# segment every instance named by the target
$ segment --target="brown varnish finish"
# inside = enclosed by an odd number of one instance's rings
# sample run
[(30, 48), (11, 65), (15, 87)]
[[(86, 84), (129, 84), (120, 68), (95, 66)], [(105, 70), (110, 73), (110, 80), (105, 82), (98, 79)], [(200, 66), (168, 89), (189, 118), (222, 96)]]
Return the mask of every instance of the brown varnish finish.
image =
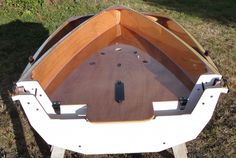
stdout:
[[(106, 10), (91, 18), (80, 26), (72, 31), (65, 39), (54, 46), (48, 55), (43, 58), (35, 67), (32, 72), (32, 78), (40, 83), (52, 100), (58, 100), (65, 104), (87, 104), (88, 108), (87, 115), (88, 120), (94, 122), (121, 121), (145, 120), (153, 117), (152, 101), (158, 101), (175, 100), (181, 96), (187, 96), (198, 78), (201, 74), (211, 72), (207, 62), (197, 55), (193, 49), (172, 33), (159, 24), (140, 14), (124, 8)], [(124, 82), (125, 88), (125, 101), (120, 104), (115, 101), (114, 96), (114, 85), (117, 80)]]

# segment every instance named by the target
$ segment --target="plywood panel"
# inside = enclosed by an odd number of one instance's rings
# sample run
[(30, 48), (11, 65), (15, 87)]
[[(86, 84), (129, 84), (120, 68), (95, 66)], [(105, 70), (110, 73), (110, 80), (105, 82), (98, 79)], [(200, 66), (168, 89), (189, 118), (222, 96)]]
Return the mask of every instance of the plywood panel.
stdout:
[[(32, 73), (33, 79), (38, 80), (52, 100), (60, 101), (64, 104), (87, 104), (88, 108), (87, 115), (89, 121), (96, 122), (123, 121), (131, 121), (152, 119), (154, 113), (152, 105), (152, 101), (162, 101), (175, 100), (182, 96), (188, 96), (190, 91), (200, 74), (207, 72), (207, 65), (198, 56), (194, 54), (192, 49), (189, 47), (176, 36), (169, 32), (160, 25), (142, 15), (126, 9), (121, 9), (117, 10), (107, 10), (94, 17), (69, 34), (63, 41), (58, 43), (51, 51), (35, 68)], [(125, 101), (121, 103), (115, 102), (115, 83), (119, 80), (123, 81), (125, 88)], [(171, 22), (165, 25), (173, 27)], [(178, 28), (173, 31), (182, 32)]]
[(192, 50), (185, 46), (181, 41), (176, 39), (172, 34), (167, 31), (160, 25), (139, 14), (132, 12), (128, 10), (122, 10), (121, 13), (121, 24), (131, 30), (144, 37), (154, 45), (160, 49), (172, 60), (176, 63), (176, 66), (178, 66), (185, 72), (188, 77), (192, 79), (193, 83), (198, 79), (199, 75), (206, 72), (206, 66), (201, 59), (194, 54)]
[[(41, 61), (32, 72), (32, 77), (33, 79), (37, 79), (41, 84), (43, 88), (46, 88), (66, 64), (81, 50), (100, 35), (114, 26), (119, 23), (119, 11), (114, 10), (112, 11), (106, 12), (106, 11), (100, 14), (83, 25), (55, 47), (46, 58)], [(104, 18), (108, 20), (103, 21)]]
[[(88, 109), (87, 114), (88, 121), (97, 122), (122, 121), (130, 121), (151, 119), (154, 115), (152, 104), (153, 101), (175, 100), (180, 96), (189, 94), (189, 91), (185, 85), (180, 81), (164, 66), (145, 52), (130, 45), (122, 44), (115, 44), (115, 43), (97, 52), (88, 59), (81, 65), (74, 70), (54, 91), (50, 98), (53, 100), (60, 100), (62, 104), (87, 104)], [(120, 79), (124, 84), (125, 100), (121, 103), (115, 102), (115, 83)]]

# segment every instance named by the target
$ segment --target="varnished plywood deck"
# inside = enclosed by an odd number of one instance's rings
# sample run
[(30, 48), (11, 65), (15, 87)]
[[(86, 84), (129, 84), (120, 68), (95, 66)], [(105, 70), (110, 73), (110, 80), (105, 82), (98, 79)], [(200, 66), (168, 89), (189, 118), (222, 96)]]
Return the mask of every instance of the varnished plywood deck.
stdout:
[[(179, 96), (186, 96), (189, 94), (189, 90), (164, 66), (147, 53), (137, 48), (127, 44), (114, 43), (97, 52), (89, 58), (72, 72), (68, 76), (54, 91), (50, 97), (53, 100), (60, 100), (64, 104), (87, 104), (88, 108), (87, 115), (89, 121), (95, 122), (118, 121), (124, 121), (145, 120), (153, 117), (152, 101), (176, 100)], [(115, 100), (115, 84), (119, 79), (124, 83), (125, 99), (122, 103), (117, 103)]]

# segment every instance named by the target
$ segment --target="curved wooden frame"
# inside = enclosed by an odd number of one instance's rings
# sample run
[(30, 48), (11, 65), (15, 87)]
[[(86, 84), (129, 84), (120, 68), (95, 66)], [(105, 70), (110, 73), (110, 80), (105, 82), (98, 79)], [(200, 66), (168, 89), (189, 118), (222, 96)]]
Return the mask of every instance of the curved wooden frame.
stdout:
[[(175, 20), (169, 17), (156, 13), (143, 12), (142, 14), (144, 15), (151, 20), (156, 22), (163, 26), (170, 31), (176, 35), (198, 52), (212, 65), (212, 70), (213, 68), (215, 73), (219, 73), (217, 68), (210, 57), (205, 55), (205, 51), (206, 52), (203, 48), (191, 34)], [(73, 30), (87, 20), (88, 20), (95, 15), (88, 15), (84, 16), (75, 16), (70, 18), (65, 22), (52, 34), (51, 34), (34, 55), (35, 62), (37, 60), (44, 54), (54, 45)], [(33, 65), (29, 64), (28, 64), (23, 74)]]
[[(148, 25), (154, 27), (151, 29), (148, 30), (152, 30), (151, 32), (147, 30), (146, 32), (142, 32), (142, 28), (139, 29), (138, 33), (145, 36), (145, 38), (150, 38), (150, 42), (152, 39), (153, 45), (157, 45), (156, 43), (158, 39), (153, 36), (157, 36), (165, 33), (167, 34), (162, 37), (171, 38), (174, 42), (178, 40), (176, 46), (182, 46), (185, 50), (192, 54), (195, 52), (190, 48), (177, 37), (173, 37), (173, 34), (163, 27), (152, 22), (152, 21), (145, 18), (140, 14), (131, 10), (121, 8), (115, 9), (111, 9), (107, 10), (92, 18), (76, 29), (62, 42), (59, 42), (57, 45), (48, 55), (47, 59), (43, 59), (36, 67), (32, 72), (33, 76), (32, 77), (33, 79), (37, 79), (42, 85), (46, 90), (46, 88), (56, 76), (57, 73), (61, 71), (63, 66), (71, 60), (72, 56), (79, 52), (77, 48), (81, 49), (87, 45), (103, 32), (116, 25), (120, 24), (135, 30), (139, 28), (135, 27), (139, 25), (133, 24), (130, 20), (134, 19), (134, 15), (142, 21), (144, 20)], [(97, 35), (97, 36), (92, 33), (88, 34), (89, 26), (91, 26), (91, 29), (95, 29), (92, 27), (96, 25), (100, 20), (101, 25), (95, 32), (101, 31)], [(51, 60), (60, 58), (59, 54), (61, 54), (64, 62), (64, 65), (62, 62), (58, 63), (58, 59), (54, 64), (53, 69), (45, 63), (52, 63), (48, 61)], [(77, 47), (69, 48), (72, 43), (73, 38), (79, 41), (79, 45), (75, 45)], [(163, 44), (157, 46), (165, 52), (171, 51), (169, 47), (164, 48)], [(64, 60), (66, 59), (65, 54), (61, 53), (66, 49), (67, 55), (70, 59)], [(93, 36), (93, 38), (85, 42), (86, 36), (88, 37)], [(105, 21), (101, 19), (110, 19), (107, 24), (103, 23)], [(61, 52), (53, 56), (54, 52)], [(193, 82), (195, 82), (198, 76), (194, 78)], [(121, 16), (125, 18), (120, 21)], [(184, 64), (180, 62), (176, 65)], [(156, 29), (156, 33), (152, 32)], [(71, 54), (67, 53), (71, 50)], [(42, 67), (38, 66), (40, 65), (45, 65)], [(172, 42), (171, 46), (175, 45)], [(78, 34), (74, 35), (76, 31)], [(51, 71), (56, 69), (58, 71)], [(199, 57), (196, 52), (194, 53)], [(128, 21), (128, 17), (131, 17)], [(86, 28), (84, 32), (83, 28)], [(162, 40), (168, 40), (167, 38)], [(43, 75), (45, 77), (39, 77)], [(209, 65), (206, 61), (204, 62)], [(130, 15), (132, 12), (132, 16)], [(177, 56), (173, 56), (174, 57), (174, 58)]]

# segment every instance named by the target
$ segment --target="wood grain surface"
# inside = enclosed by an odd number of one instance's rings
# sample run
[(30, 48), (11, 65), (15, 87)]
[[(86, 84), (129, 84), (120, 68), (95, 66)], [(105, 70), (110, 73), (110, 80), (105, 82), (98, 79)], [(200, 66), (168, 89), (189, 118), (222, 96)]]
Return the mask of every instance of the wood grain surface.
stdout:
[[(176, 100), (177, 97), (189, 95), (189, 91), (184, 84), (180, 81), (163, 65), (148, 54), (137, 48), (126, 44), (113, 44), (97, 52), (88, 59), (71, 73), (58, 87), (51, 96), (51, 100), (60, 100), (62, 104), (87, 104), (88, 108), (87, 117), (89, 121), (96, 122), (119, 121), (147, 120), (153, 117), (153, 112), (152, 101)], [(124, 83), (125, 100), (121, 103), (117, 103), (115, 100), (115, 83), (119, 80)]]
[[(183, 38), (183, 31), (178, 27), (174, 30), (174, 23), (169, 23), (163, 20), (156, 23), (159, 18), (148, 18), (136, 12), (124, 8), (105, 11), (93, 17), (77, 28), (70, 32), (69, 36), (55, 45), (52, 49), (49, 54), (45, 56), (32, 72), (32, 78), (38, 80), (49, 96), (51, 100), (60, 101), (64, 104), (87, 104), (88, 108), (87, 115), (88, 120), (92, 122), (132, 121), (152, 119), (154, 113), (152, 105), (152, 101), (162, 101), (175, 100), (179, 97), (184, 96), (188, 96), (195, 82), (201, 74), (211, 72), (206, 61), (189, 46), (178, 37), (165, 28), (169, 26), (174, 31)], [(124, 83), (125, 100), (121, 103), (115, 102), (115, 83), (119, 80)]]

